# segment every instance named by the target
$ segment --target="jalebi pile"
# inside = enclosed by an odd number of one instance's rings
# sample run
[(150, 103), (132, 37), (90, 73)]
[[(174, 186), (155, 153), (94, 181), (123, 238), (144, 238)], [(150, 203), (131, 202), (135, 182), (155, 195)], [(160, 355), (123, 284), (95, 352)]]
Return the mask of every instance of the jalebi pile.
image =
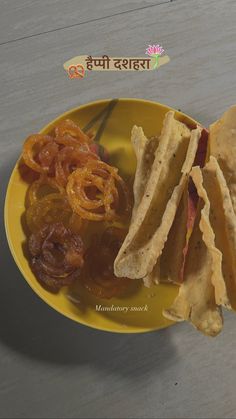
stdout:
[(45, 225), (35, 233), (31, 234), (29, 241), (29, 249), (31, 256), (31, 267), (38, 280), (51, 289), (57, 291), (60, 287), (72, 284), (77, 277), (84, 263), (83, 256), (83, 243), (81, 237), (73, 233), (61, 223), (56, 223), (49, 225)]
[(97, 297), (109, 299), (113, 297), (121, 296), (127, 289), (130, 285), (132, 281), (127, 278), (119, 278), (114, 275), (113, 265), (116, 256), (122, 244), (126, 233), (124, 229), (113, 227), (106, 229), (101, 236), (94, 235), (91, 246), (87, 250), (85, 254), (85, 267), (81, 277), (81, 281), (84, 287), (91, 293)]
[[(33, 271), (40, 282), (54, 291), (59, 290), (62, 286), (70, 284), (78, 277), (83, 264), (83, 235), (90, 221), (113, 221), (118, 219), (129, 211), (130, 207), (127, 186), (118, 173), (117, 169), (102, 161), (99, 155), (99, 146), (93, 141), (93, 134), (85, 134), (76, 123), (68, 119), (61, 122), (48, 134), (34, 134), (28, 137), (24, 143), (20, 168), (21, 176), (30, 183), (28, 190), (26, 202), (27, 207), (25, 217), (30, 234), (28, 245), (31, 258), (30, 263)], [(114, 283), (121, 284), (123, 289), (124, 281), (119, 279), (115, 280), (112, 273), (112, 292), (100, 293), (105, 295), (116, 294), (114, 290)], [(76, 267), (67, 260), (73, 252)], [(107, 154), (103, 152), (103, 156)]]

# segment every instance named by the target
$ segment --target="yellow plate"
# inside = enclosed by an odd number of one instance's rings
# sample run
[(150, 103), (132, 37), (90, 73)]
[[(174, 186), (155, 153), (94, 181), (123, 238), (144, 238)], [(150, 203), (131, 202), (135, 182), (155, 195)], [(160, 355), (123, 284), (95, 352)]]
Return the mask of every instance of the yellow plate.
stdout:
[[(170, 305), (177, 293), (177, 287), (170, 285), (159, 285), (149, 289), (142, 286), (141, 281), (137, 281), (136, 289), (120, 299), (116, 298), (110, 300), (98, 299), (77, 287), (73, 294), (79, 302), (72, 302), (68, 297), (68, 289), (64, 288), (57, 294), (50, 293), (38, 283), (30, 268), (23, 250), (23, 245), (26, 239), (21, 221), (25, 208), (24, 202), (28, 185), (21, 179), (17, 163), (11, 175), (8, 187), (5, 204), (5, 227), (10, 248), (15, 261), (29, 285), (46, 303), (62, 314), (78, 322), (95, 328), (112, 332), (137, 333), (160, 329), (168, 326), (173, 323), (162, 316), (162, 310)], [(150, 101), (135, 99), (119, 99), (108, 116), (100, 140), (101, 144), (107, 148), (111, 157), (111, 163), (119, 168), (121, 174), (126, 177), (134, 174), (136, 161), (131, 147), (130, 138), (131, 129), (134, 124), (142, 126), (147, 137), (160, 134), (164, 115), (170, 108), (164, 105)], [(58, 117), (42, 129), (40, 133), (47, 134), (61, 119), (70, 118), (84, 128), (98, 114), (109, 106), (111, 100), (102, 100), (87, 104), (71, 110)], [(196, 121), (176, 110), (176, 118), (191, 126), (195, 126)], [(95, 130), (98, 129), (99, 121), (94, 126)]]

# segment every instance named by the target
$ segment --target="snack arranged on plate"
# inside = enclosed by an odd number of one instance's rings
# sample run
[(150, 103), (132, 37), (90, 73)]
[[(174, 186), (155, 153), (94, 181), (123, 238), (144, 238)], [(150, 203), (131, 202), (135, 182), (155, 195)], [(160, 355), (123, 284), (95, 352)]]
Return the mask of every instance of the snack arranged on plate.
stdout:
[[(27, 196), (27, 205), (25, 217), (28, 230), (27, 239), (30, 266), (39, 282), (51, 291), (58, 292), (61, 287), (70, 285), (78, 280), (92, 293), (103, 298), (110, 298), (121, 294), (130, 284), (130, 280), (116, 278), (113, 273), (113, 263), (124, 236), (124, 224), (128, 222), (131, 206), (128, 188), (125, 182), (118, 173), (118, 169), (101, 160), (99, 153), (100, 148), (94, 141), (92, 136), (85, 133), (72, 120), (66, 120), (59, 123), (50, 135), (34, 134), (27, 138), (23, 147), (22, 159), (20, 166), (25, 179), (30, 183)], [(99, 222), (101, 233), (99, 238), (87, 240), (88, 232), (93, 222)], [(120, 229), (111, 228), (113, 223), (120, 221)], [(110, 244), (107, 249), (104, 241), (109, 237)], [(106, 273), (105, 258), (110, 270)], [(93, 273), (95, 265), (97, 272)]]
[(93, 135), (82, 131), (80, 127), (71, 120), (61, 121), (49, 135), (35, 134), (28, 137), (24, 144), (20, 168), (22, 175), (29, 183), (26, 204), (25, 218), (28, 230), (27, 241), (30, 266), (39, 282), (50, 291), (55, 292), (78, 281), (87, 292), (99, 298), (108, 299), (125, 295), (133, 281), (140, 280), (145, 287), (156, 286), (164, 282), (178, 287), (178, 293), (174, 301), (163, 310), (163, 316), (174, 321), (189, 321), (193, 326), (206, 335), (215, 336), (221, 331), (223, 324), (222, 307), (236, 310), (236, 106), (232, 106), (217, 122), (210, 126), (209, 131), (200, 126), (190, 127), (175, 118), (175, 112), (171, 110), (166, 113), (160, 135), (147, 138), (142, 128), (135, 125), (131, 133), (131, 143), (137, 162), (133, 185), (133, 200), (130, 194), (128, 182), (121, 177), (117, 168), (105, 161), (106, 152), (99, 153), (100, 148)]
[[(133, 127), (131, 140), (137, 157), (137, 167), (134, 184), (134, 207), (128, 233), (121, 247), (114, 263), (115, 275), (136, 279), (143, 279), (146, 286), (166, 281), (179, 285), (179, 292), (171, 307), (167, 307), (163, 312), (164, 316), (175, 321), (187, 320), (206, 335), (215, 336), (221, 331), (223, 323), (222, 308), (235, 309), (236, 283), (236, 171), (235, 167), (236, 153), (236, 106), (232, 106), (220, 120), (210, 126), (208, 144), (203, 130), (199, 126), (191, 131), (184, 124), (174, 119), (174, 111), (167, 112), (160, 137), (152, 142), (146, 138), (141, 128)], [(192, 205), (194, 194), (198, 201), (196, 206)], [(203, 158), (203, 141), (207, 144)], [(152, 162), (150, 168), (148, 162)]]
[[(166, 115), (163, 124), (163, 128), (158, 143), (150, 173), (145, 177), (140, 174), (141, 170), (137, 171), (137, 175), (135, 181), (135, 212), (132, 217), (132, 221), (128, 233), (116, 259), (114, 267), (116, 276), (125, 276), (136, 279), (140, 278), (144, 278), (149, 281), (148, 277), (152, 277), (154, 281), (158, 283), (161, 266), (160, 256), (169, 232), (174, 220), (177, 209), (187, 184), (189, 174), (193, 165), (198, 146), (201, 130), (199, 127), (191, 131), (185, 124), (176, 120), (173, 111), (169, 111)], [(133, 135), (137, 135), (137, 128), (134, 126)], [(135, 143), (135, 139), (132, 139), (132, 143)], [(139, 189), (139, 183), (141, 190), (137, 193)]]
[(85, 256), (85, 267), (81, 279), (85, 288), (94, 295), (101, 298), (110, 298), (120, 296), (129, 288), (131, 281), (127, 278), (119, 278), (115, 276), (113, 266), (115, 258), (123, 242), (126, 231), (123, 229), (115, 227), (110, 227), (104, 231), (99, 235), (94, 235), (92, 238), (92, 243)]

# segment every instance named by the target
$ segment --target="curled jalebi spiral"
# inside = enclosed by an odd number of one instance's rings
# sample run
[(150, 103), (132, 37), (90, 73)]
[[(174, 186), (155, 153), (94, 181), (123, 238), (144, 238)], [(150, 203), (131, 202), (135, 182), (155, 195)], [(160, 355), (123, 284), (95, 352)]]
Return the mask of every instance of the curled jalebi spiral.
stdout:
[[(96, 221), (113, 221), (129, 211), (130, 207), (129, 194), (125, 183), (118, 173), (117, 169), (101, 160), (109, 159), (106, 150), (94, 141), (94, 134), (85, 134), (71, 119), (60, 122), (49, 135), (38, 134), (32, 135), (26, 139), (23, 149), (21, 166), (23, 174), (30, 185), (27, 197), (29, 206), (26, 211), (26, 222), (31, 233), (28, 244), (31, 257), (31, 267), (39, 281), (54, 291), (58, 291), (62, 286), (70, 284), (78, 278), (80, 270), (83, 264), (83, 244), (80, 237), (87, 225), (89, 220)], [(109, 298), (120, 295), (130, 283), (130, 279), (116, 278), (113, 272), (113, 263), (123, 239), (122, 232), (114, 228), (106, 231), (102, 236), (96, 238), (86, 254), (86, 266), (87, 276), (83, 276), (83, 285), (92, 293), (103, 298)]]
[(125, 231), (119, 228), (111, 227), (104, 232), (100, 238), (96, 236), (93, 238), (91, 247), (86, 251), (84, 268), (80, 278), (82, 285), (91, 293), (97, 297), (109, 299), (113, 297), (117, 297), (123, 294), (133, 282), (133, 281), (127, 278), (117, 278), (114, 274), (113, 267), (114, 261), (120, 248), (125, 236)]
[(58, 152), (55, 163), (55, 175), (57, 183), (62, 186), (65, 187), (67, 183), (68, 177), (76, 168), (85, 166), (87, 162), (91, 159), (95, 159), (95, 160), (99, 159), (98, 155), (88, 150), (87, 151), (78, 147), (70, 146), (66, 146)]
[(32, 205), (40, 199), (47, 195), (51, 193), (56, 192), (64, 193), (65, 191), (63, 187), (59, 184), (56, 182), (55, 178), (47, 176), (48, 175), (41, 174), (39, 178), (32, 183), (31, 184), (28, 190), (27, 196), (27, 200), (30, 206), (31, 205)]
[(92, 144), (87, 143), (78, 141), (78, 139), (69, 135), (70, 134), (66, 134), (63, 136), (56, 136), (54, 139), (55, 143), (58, 144), (60, 149), (64, 148), (63, 147), (63, 146), (77, 147), (81, 150), (84, 151), (90, 151), (91, 149)]
[(57, 291), (63, 286), (71, 284), (78, 278), (84, 262), (83, 255), (83, 243), (79, 235), (72, 232), (61, 223), (53, 223), (55, 224), (45, 226), (35, 233), (30, 236), (28, 244), (31, 257), (30, 265), (38, 280), (52, 290)]
[(32, 135), (26, 139), (23, 147), (23, 151), (22, 155), (25, 165), (37, 173), (40, 174), (46, 175), (51, 178), (55, 178), (59, 186), (65, 187), (68, 175), (77, 168), (85, 165), (89, 159), (99, 159), (99, 145), (94, 143), (93, 138), (89, 135), (85, 134), (72, 120), (65, 120), (58, 124), (50, 135), (36, 134)]
[(66, 227), (70, 227), (73, 232), (79, 232), (84, 228), (86, 223), (76, 214), (74, 214), (68, 202), (67, 195), (60, 193), (52, 193), (47, 195), (46, 195), (32, 204), (26, 211), (26, 221), (29, 228), (31, 232), (36, 232), (40, 230), (43, 226), (59, 222), (63, 223)]
[(84, 143), (90, 143), (92, 140), (92, 138), (83, 132), (80, 127), (71, 120), (67, 119), (62, 121), (56, 126), (55, 131), (56, 137), (64, 137), (69, 135), (69, 136), (74, 138), (78, 140), (79, 142)]
[(77, 169), (69, 176), (66, 190), (70, 204), (73, 210), (84, 219), (96, 221), (107, 220), (112, 220), (116, 219), (122, 206), (121, 197), (126, 199), (124, 208), (127, 212), (129, 208), (129, 203), (128, 192), (124, 181), (118, 174), (118, 170), (99, 160), (89, 160), (85, 167)]
[(24, 144), (22, 156), (24, 161), (26, 165), (35, 171), (41, 173), (47, 174), (53, 171), (54, 160), (59, 150), (58, 144), (56, 144), (51, 136), (39, 134), (34, 134), (27, 138)]
[(39, 179), (40, 173), (36, 172), (27, 165), (25, 163), (23, 159), (21, 158), (18, 163), (18, 167), (19, 173), (24, 182), (28, 183), (30, 185), (35, 181)]

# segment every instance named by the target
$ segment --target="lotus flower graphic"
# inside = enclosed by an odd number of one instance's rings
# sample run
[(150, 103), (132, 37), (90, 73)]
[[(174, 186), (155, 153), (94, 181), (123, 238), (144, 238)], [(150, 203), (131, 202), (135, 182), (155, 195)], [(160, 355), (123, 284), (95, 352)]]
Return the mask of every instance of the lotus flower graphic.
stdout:
[(158, 67), (158, 63), (159, 57), (163, 54), (164, 50), (163, 47), (158, 44), (156, 45), (149, 45), (147, 49), (146, 47), (146, 51), (145, 53), (152, 57), (155, 57), (156, 60), (154, 65), (153, 68), (154, 69), (156, 69)]

